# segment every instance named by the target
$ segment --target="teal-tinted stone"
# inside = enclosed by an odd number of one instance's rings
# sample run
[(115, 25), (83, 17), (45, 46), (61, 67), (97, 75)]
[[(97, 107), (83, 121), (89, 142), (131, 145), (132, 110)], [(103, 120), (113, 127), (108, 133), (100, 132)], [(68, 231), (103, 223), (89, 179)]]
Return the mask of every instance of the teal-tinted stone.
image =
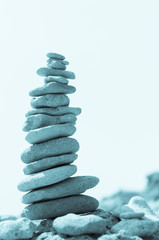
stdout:
[(26, 175), (30, 174), (51, 168), (63, 165), (69, 164), (73, 162), (77, 159), (78, 155), (76, 154), (66, 154), (62, 155), (51, 157), (44, 158), (40, 160), (36, 161), (26, 165), (23, 170), (24, 174)]
[(99, 180), (98, 178), (91, 176), (79, 176), (77, 177), (73, 177), (65, 180), (59, 183), (54, 184), (48, 187), (43, 188), (32, 191), (26, 194), (22, 197), (22, 202), (26, 204), (28, 204), (36, 202), (50, 200), (64, 197), (73, 195), (77, 195), (83, 193), (88, 189), (92, 188), (98, 184)]
[(76, 153), (79, 149), (79, 144), (77, 140), (72, 138), (64, 137), (63, 138), (59, 138), (55, 139), (45, 142), (37, 144), (35, 144), (26, 149), (21, 155), (21, 159), (24, 163), (28, 163), (41, 159), (48, 157), (56, 156), (66, 154), (72, 153)]
[(50, 107), (57, 107), (62, 106), (69, 105), (70, 100), (69, 99), (66, 95), (62, 94), (48, 94), (41, 96), (32, 98), (30, 104), (33, 108), (37, 108)]
[(48, 58), (47, 61), (47, 63), (51, 63), (52, 59), (53, 60), (57, 61), (65, 65), (69, 65), (69, 62), (64, 60), (62, 60), (55, 58)]
[(59, 69), (64, 70), (66, 69), (66, 65), (65, 65), (58, 61), (52, 60), (51, 62), (47, 64), (47, 67), (55, 69)]
[(106, 231), (106, 225), (105, 220), (98, 216), (92, 215), (91, 214), (83, 216), (78, 215), (74, 214), (71, 213), (61, 217), (56, 218), (53, 223), (53, 226), (57, 232), (57, 233), (62, 234), (64, 234), (70, 236), (77, 236), (85, 234), (95, 234), (100, 235), (105, 233)]
[(26, 112), (26, 117), (33, 115), (40, 114), (46, 114), (51, 116), (55, 116), (58, 115), (56, 116), (64, 115), (70, 113), (74, 114), (76, 116), (80, 114), (81, 112), (81, 108), (74, 107), (62, 106), (61, 107), (47, 108), (41, 108), (30, 110), (27, 114)]
[(36, 173), (29, 175), (26, 176), (18, 185), (18, 189), (23, 192), (26, 192), (31, 190), (36, 189), (54, 184), (64, 180), (76, 173), (77, 169), (78, 168), (74, 165), (67, 165), (63, 166), (50, 169)]
[(65, 137), (70, 136), (74, 134), (76, 130), (76, 126), (75, 128), (74, 124), (68, 123), (64, 124), (58, 124), (44, 127), (34, 130), (32, 130), (26, 135), (25, 140), (29, 142), (31, 144), (33, 144), (42, 142), (57, 138), (61, 137)]
[(77, 89), (73, 86), (72, 86), (65, 84), (57, 83), (53, 82), (49, 82), (51, 83), (48, 83), (41, 87), (39, 87), (30, 91), (29, 94), (31, 96), (40, 96), (42, 95), (55, 93), (56, 94), (67, 94), (74, 93), (76, 90)]
[(42, 68), (41, 68), (37, 70), (37, 74), (41, 76), (47, 76), (45, 77), (52, 76), (62, 76), (66, 78), (73, 79), (75, 79), (75, 75), (74, 73), (70, 71), (66, 71), (57, 69), (53, 69), (44, 67)]
[(21, 215), (31, 219), (56, 218), (54, 217), (62, 216), (69, 213), (74, 213), (78, 214), (82, 213), (91, 212), (96, 210), (99, 204), (99, 203), (96, 199), (89, 196), (83, 195), (75, 195), (77, 196), (72, 196), (48, 201), (32, 204), (26, 207), (23, 211)]
[(57, 53), (50, 52), (45, 55), (49, 58), (53, 58), (63, 60), (66, 58), (62, 55)]
[(69, 81), (67, 81), (69, 80), (63, 77), (59, 77), (55, 76), (54, 77), (52, 76), (48, 76), (50, 77), (46, 77), (44, 80), (44, 81), (46, 84), (50, 82), (56, 82), (66, 84), (68, 84)]
[(23, 127), (23, 131), (28, 132), (28, 131), (43, 127), (57, 124), (70, 123), (75, 123), (77, 119), (77, 117), (73, 114), (68, 114), (56, 116), (52, 116), (45, 114), (35, 114), (37, 115), (32, 115), (28, 117), (27, 118)]

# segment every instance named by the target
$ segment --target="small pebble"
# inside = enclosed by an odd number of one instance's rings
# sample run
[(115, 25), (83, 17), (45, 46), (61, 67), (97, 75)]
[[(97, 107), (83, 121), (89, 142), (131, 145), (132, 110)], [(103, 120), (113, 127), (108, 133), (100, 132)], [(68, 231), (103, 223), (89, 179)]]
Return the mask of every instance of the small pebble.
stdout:
[(26, 192), (35, 189), (51, 185), (57, 183), (66, 179), (76, 173), (77, 169), (78, 168), (74, 165), (66, 165), (64, 166), (58, 167), (43, 171), (34, 174), (28, 175), (18, 184), (18, 189), (23, 192)]
[(66, 65), (65, 65), (58, 61), (53, 60), (51, 61), (47, 64), (48, 69), (49, 68), (58, 69), (65, 70), (66, 69)]
[(37, 74), (40, 76), (47, 76), (45, 77), (52, 76), (62, 76), (69, 79), (75, 79), (75, 75), (74, 73), (70, 71), (66, 71), (57, 69), (53, 69), (44, 67), (43, 68), (39, 68), (37, 71)]
[(58, 233), (60, 234), (64, 234), (70, 236), (76, 236), (84, 234), (95, 234), (99, 235), (105, 233), (106, 229), (105, 224), (105, 220), (100, 217), (93, 215), (80, 216), (75, 214), (67, 214), (67, 215), (60, 217), (56, 218), (53, 223), (53, 226)]
[(121, 213), (120, 216), (121, 220), (122, 218), (127, 219), (131, 219), (136, 218), (140, 219), (144, 217), (145, 214), (142, 212), (129, 212), (125, 213)]
[(40, 160), (36, 161), (26, 165), (23, 170), (24, 174), (26, 175), (42, 171), (50, 168), (59, 166), (69, 164), (73, 162), (77, 159), (78, 155), (76, 154), (63, 154), (65, 155), (61, 155), (52, 157), (44, 158)]
[(27, 114), (26, 112), (26, 117), (33, 115), (40, 114), (46, 114), (51, 116), (55, 116), (58, 115), (58, 116), (70, 113), (74, 114), (76, 116), (80, 114), (81, 112), (81, 108), (72, 107), (64, 106), (60, 106), (62, 107), (46, 108), (41, 108), (30, 110)]
[(64, 138), (59, 138), (55, 139), (45, 142), (33, 145), (26, 149), (21, 155), (21, 159), (24, 163), (28, 163), (45, 158), (53, 156), (61, 155), (71, 153), (76, 153), (79, 149), (79, 144), (77, 140), (72, 138), (62, 137)]
[(47, 94), (70, 94), (75, 92), (76, 90), (76, 88), (72, 86), (65, 84), (58, 83), (52, 82), (49, 83), (44, 85), (44, 86), (34, 89), (31, 91), (29, 93), (30, 96), (39, 96)]
[(30, 103), (32, 108), (36, 108), (53, 107), (58, 107), (62, 106), (69, 105), (70, 100), (69, 99), (66, 95), (62, 94), (48, 94), (41, 96), (32, 98)]
[(34, 144), (46, 141), (57, 138), (62, 137), (72, 136), (75, 132), (76, 130), (76, 126), (75, 128), (74, 124), (67, 123), (65, 124), (59, 124), (43, 127), (35, 130), (31, 130), (26, 136), (25, 139), (28, 143), (33, 144)]
[(45, 55), (49, 58), (54, 58), (62, 60), (66, 59), (65, 58), (63, 55), (55, 53), (50, 52)]
[(62, 77), (54, 77), (51, 76), (44, 78), (45, 85), (46, 84), (50, 82), (56, 82), (64, 84), (68, 84), (69, 82), (66, 78)]
[(77, 195), (75, 196), (71, 196), (48, 201), (41, 202), (29, 205), (25, 207), (21, 215), (26, 217), (30, 219), (40, 219), (55, 218), (59, 216), (62, 216), (71, 212), (74, 213), (78, 214), (82, 213), (91, 212), (97, 209), (99, 203), (96, 199), (89, 196), (83, 195)]

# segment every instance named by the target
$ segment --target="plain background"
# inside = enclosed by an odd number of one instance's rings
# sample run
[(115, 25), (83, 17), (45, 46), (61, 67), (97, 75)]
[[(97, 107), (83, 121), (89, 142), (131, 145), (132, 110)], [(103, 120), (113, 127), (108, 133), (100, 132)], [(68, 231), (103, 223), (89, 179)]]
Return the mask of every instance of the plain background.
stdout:
[(16, 186), (23, 177), (23, 165), (20, 159), (20, 155), (29, 145), (24, 141), (25, 135), (21, 130), (25, 117), (25, 113), (30, 109), (28, 91), (43, 84), (43, 78), (36, 75), (36, 71), (39, 67), (46, 66), (46, 53), (51, 51), (63, 54), (70, 63), (68, 69), (76, 73), (76, 80), (70, 80), (70, 84), (76, 86), (77, 92), (71, 97), (71, 106), (81, 107), (83, 111), (77, 122), (77, 132), (74, 137), (78, 139), (80, 146), (79, 157), (76, 163), (78, 167), (78, 175), (94, 175), (100, 177), (100, 184), (87, 193), (99, 199), (121, 189), (130, 190), (142, 190), (145, 185), (145, 176), (154, 171), (158, 171), (159, 145), (159, 50), (159, 2), (151, 0), (107, 0), (29, 0), (25, 1), (19, 0), (0, 0), (0, 113), (0, 209), (0, 213), (17, 213), (22, 210), (23, 206), (20, 202), (21, 195)]

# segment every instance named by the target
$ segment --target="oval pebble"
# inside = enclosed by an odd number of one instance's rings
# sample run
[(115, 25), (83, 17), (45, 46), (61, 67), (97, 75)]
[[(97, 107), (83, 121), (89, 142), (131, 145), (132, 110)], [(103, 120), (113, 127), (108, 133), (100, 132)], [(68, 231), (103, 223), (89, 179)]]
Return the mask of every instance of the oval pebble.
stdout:
[(70, 123), (75, 123), (77, 119), (77, 117), (73, 114), (70, 113), (70, 114), (61, 115), (57, 116), (52, 116), (45, 114), (40, 114), (32, 115), (28, 117), (27, 118), (25, 122), (23, 127), (23, 131), (28, 132), (31, 130), (37, 129), (39, 128), (48, 126), (57, 124)]
[(69, 71), (65, 71), (57, 69), (53, 69), (44, 67), (42, 68), (41, 68), (37, 70), (37, 74), (40, 76), (47, 76), (45, 77), (52, 76), (62, 76), (66, 78), (73, 79), (75, 79), (75, 74), (73, 72)]
[(27, 117), (32, 115), (41, 114), (46, 114), (52, 116), (58, 115), (58, 116), (70, 113), (74, 114), (76, 116), (80, 114), (81, 112), (81, 108), (72, 107), (66, 106), (60, 106), (62, 107), (47, 108), (43, 108), (33, 109), (28, 112), (28, 114), (27, 112), (25, 116)]
[(62, 55), (57, 53), (50, 52), (45, 55), (49, 58), (54, 58), (62, 60), (66, 59), (64, 58), (66, 57)]
[(65, 137), (70, 136), (74, 134), (76, 130), (76, 126), (75, 128), (74, 124), (67, 123), (65, 124), (60, 124), (48, 126), (34, 130), (32, 130), (26, 135), (25, 140), (31, 144), (39, 143), (42, 142), (57, 138), (61, 137)]
[(23, 192), (26, 192), (31, 190), (36, 189), (54, 184), (64, 180), (76, 173), (77, 169), (78, 168), (74, 165), (66, 165), (64, 166), (58, 167), (43, 171), (34, 174), (28, 175), (18, 184), (18, 189)]
[(79, 149), (79, 144), (77, 140), (72, 138), (64, 137), (63, 138), (59, 138), (44, 142), (43, 143), (35, 144), (26, 149), (21, 155), (21, 159), (24, 163), (28, 163), (33, 162), (37, 160), (42, 159), (48, 157), (56, 156), (66, 154), (72, 153), (76, 153)]
[(47, 64), (48, 69), (49, 68), (58, 69), (65, 70), (66, 69), (66, 65), (65, 65), (58, 61), (52, 60), (51, 62)]
[(63, 77), (58, 77), (56, 76), (52, 77), (54, 76), (51, 76), (44, 78), (45, 85), (46, 84), (50, 82), (56, 82), (66, 84), (68, 84), (69, 81), (67, 81), (69, 80)]
[(56, 94), (70, 94), (75, 92), (76, 90), (77, 89), (73, 86), (72, 86), (65, 84), (50, 82), (50, 83), (43, 85), (45, 86), (39, 87), (30, 91), (29, 94), (31, 96), (40, 96), (42, 95), (55, 93)]
[(48, 187), (43, 188), (32, 191), (26, 194), (22, 197), (22, 202), (25, 204), (35, 203), (36, 202), (50, 200), (65, 197), (73, 195), (77, 195), (83, 193), (88, 189), (95, 187), (98, 184), (99, 180), (98, 178), (91, 176), (79, 176), (77, 177), (73, 177), (65, 180), (61, 182), (55, 184)]
[(70, 100), (69, 99), (66, 95), (62, 94), (48, 94), (41, 96), (32, 98), (30, 104), (32, 108), (36, 108), (51, 107), (57, 107), (62, 106), (69, 105)]
[(75, 195), (77, 196), (73, 196), (47, 201), (42, 202), (29, 205), (30, 206), (25, 207), (21, 215), (30, 219), (35, 219), (54, 218), (60, 216), (62, 216), (69, 213), (74, 213), (78, 214), (95, 211), (98, 207), (99, 203), (96, 199), (89, 196), (83, 195)]
[(23, 170), (24, 174), (26, 175), (42, 171), (43, 170), (44, 170), (55, 167), (72, 163), (73, 162), (77, 159), (78, 155), (76, 154), (65, 154), (63, 155), (62, 155), (51, 157), (44, 158), (40, 160), (36, 161), (26, 165)]

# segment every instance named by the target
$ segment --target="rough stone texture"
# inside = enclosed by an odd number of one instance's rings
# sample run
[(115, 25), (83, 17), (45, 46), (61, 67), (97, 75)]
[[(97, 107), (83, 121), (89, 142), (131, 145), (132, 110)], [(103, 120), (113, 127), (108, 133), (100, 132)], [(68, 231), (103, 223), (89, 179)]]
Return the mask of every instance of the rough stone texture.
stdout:
[(27, 114), (26, 112), (26, 117), (33, 115), (40, 114), (46, 114), (52, 116), (57, 116), (58, 114), (58, 116), (70, 113), (74, 114), (76, 116), (80, 114), (81, 112), (81, 108), (72, 107), (64, 106), (62, 107), (46, 108), (42, 108), (30, 110)]
[(64, 180), (71, 176), (77, 171), (77, 167), (74, 165), (66, 165), (64, 166), (58, 167), (43, 171), (34, 174), (28, 175), (18, 184), (18, 189), (23, 192), (29, 191), (35, 189), (46, 186), (51, 185)]
[(33, 238), (32, 240), (52, 240), (54, 235), (54, 233), (52, 232), (45, 232), (43, 233), (42, 233), (39, 235)]
[(43, 188), (32, 191), (26, 194), (22, 197), (22, 202), (26, 204), (47, 200), (55, 199), (73, 195), (77, 195), (81, 193), (83, 193), (88, 189), (92, 188), (98, 184), (99, 180), (98, 178), (90, 176), (78, 176), (80, 177), (75, 177), (67, 179), (61, 182), (48, 187)]
[(73, 237), (68, 237), (67, 235), (67, 237), (59, 235), (54, 235), (52, 239), (50, 240), (92, 240), (96, 239), (96, 238), (88, 236), (88, 235), (77, 236)]
[(159, 238), (159, 222), (155, 221), (156, 222), (149, 220), (144, 220), (134, 219), (131, 219), (127, 220), (123, 220), (118, 223), (112, 227), (111, 232), (113, 233), (117, 233), (121, 230), (125, 230), (129, 237), (130, 236), (137, 236), (149, 239), (150, 238), (151, 240), (153, 239), (158, 240)]
[(32, 98), (30, 104), (32, 108), (36, 108), (51, 107), (56, 107), (68, 105), (70, 101), (68, 97), (66, 95), (62, 94), (48, 94), (41, 96)]
[(58, 124), (44, 127), (34, 130), (32, 130), (26, 135), (25, 140), (29, 142), (31, 144), (33, 144), (42, 142), (57, 138), (61, 137), (65, 137), (70, 136), (74, 134), (76, 130), (76, 126), (75, 128), (74, 124), (68, 123), (64, 124)]
[(75, 79), (75, 74), (73, 72), (69, 71), (65, 71), (57, 69), (53, 69), (44, 67), (42, 68), (41, 68), (37, 70), (37, 74), (41, 76), (47, 76), (45, 77), (50, 76), (62, 76), (69, 79)]
[(16, 220), (20, 218), (20, 216), (18, 215), (13, 215), (3, 214), (5, 215), (0, 215), (0, 222), (8, 220)]
[(121, 213), (120, 216), (121, 220), (122, 218), (127, 219), (133, 219), (134, 218), (143, 219), (143, 218), (145, 214), (144, 212), (129, 212), (125, 213)]
[(75, 214), (67, 214), (67, 215), (60, 217), (56, 218), (53, 223), (53, 226), (57, 232), (61, 234), (65, 234), (71, 236), (76, 236), (84, 234), (99, 234), (99, 235), (104, 233), (106, 229), (105, 226), (105, 221), (100, 217), (93, 215), (80, 216)]
[(23, 131), (28, 132), (31, 130), (37, 129), (39, 128), (48, 126), (53, 125), (67, 123), (75, 123), (77, 119), (75, 115), (73, 114), (68, 114), (57, 116), (50, 116), (46, 114), (38, 114), (36, 115), (32, 115), (27, 118), (24, 125), (23, 130)]
[(59, 77), (56, 76), (52, 77), (54, 76), (50, 76), (45, 78), (44, 79), (45, 84), (52, 82), (56, 82), (64, 84), (68, 84), (69, 83), (68, 79), (64, 78), (65, 77), (57, 76)]
[(127, 234), (121, 233), (117, 233), (119, 234), (104, 235), (98, 238), (98, 240), (141, 240), (143, 239), (137, 236), (133, 236), (133, 237), (125, 235)]
[(52, 139), (54, 140), (46, 141), (46, 142), (33, 145), (26, 149), (21, 155), (21, 160), (25, 163), (29, 163), (38, 160), (48, 157), (66, 154), (73, 153), (77, 152), (79, 149), (79, 144), (76, 139), (71, 138), (63, 137), (65, 138)]
[(62, 55), (57, 53), (50, 52), (45, 55), (49, 58), (57, 59), (62, 60), (66, 59), (64, 58), (66, 57)]
[(51, 60), (53, 61), (49, 61), (51, 62), (47, 64), (47, 67), (55, 69), (59, 69), (64, 70), (66, 69), (66, 65), (65, 65), (62, 63), (58, 61), (54, 60)]
[(91, 212), (97, 209), (97, 208), (99, 204), (97, 200), (91, 197), (84, 195), (75, 195), (77, 196), (72, 196), (53, 200), (37, 203), (25, 207), (22, 213), (22, 216), (31, 219), (33, 219), (54, 218), (60, 216), (62, 216), (71, 212), (74, 213), (82, 213)]
[(14, 239), (24, 239), (31, 238), (33, 235), (34, 229), (34, 225), (30, 220), (25, 218), (20, 218), (22, 219), (14, 220), (8, 220), (1, 222), (0, 223), (0, 239), (7, 239), (5, 240)]
[(32, 221), (34, 225), (34, 235), (41, 234), (39, 233), (51, 232), (55, 234), (55, 231), (53, 227), (53, 220), (49, 219), (41, 219), (39, 220), (32, 220)]
[(75, 92), (76, 90), (77, 89), (73, 86), (72, 86), (65, 84), (58, 83), (52, 82), (46, 84), (41, 87), (39, 87), (34, 89), (29, 92), (29, 95), (34, 97), (35, 96), (39, 96), (49, 94), (70, 94)]
[(78, 155), (76, 154), (63, 154), (65, 155), (61, 155), (52, 157), (44, 158), (41, 160), (36, 161), (26, 165), (23, 170), (25, 175), (26, 175), (42, 171), (50, 168), (59, 166), (69, 164), (73, 162), (77, 159)]

